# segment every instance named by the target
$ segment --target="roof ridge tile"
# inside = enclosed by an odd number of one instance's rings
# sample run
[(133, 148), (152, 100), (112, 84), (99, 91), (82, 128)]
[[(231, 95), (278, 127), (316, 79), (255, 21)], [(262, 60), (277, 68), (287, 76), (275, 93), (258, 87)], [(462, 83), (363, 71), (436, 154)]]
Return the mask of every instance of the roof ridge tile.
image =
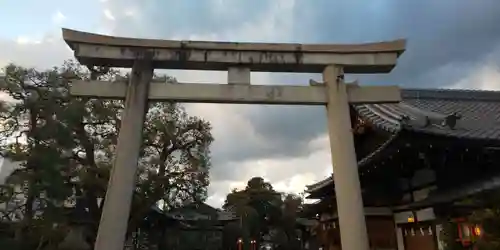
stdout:
[(440, 89), (410, 88), (406, 88), (402, 90), (402, 95), (404, 99), (430, 99), (453, 100), (482, 101), (500, 102), (500, 91), (489, 90), (467, 89)]

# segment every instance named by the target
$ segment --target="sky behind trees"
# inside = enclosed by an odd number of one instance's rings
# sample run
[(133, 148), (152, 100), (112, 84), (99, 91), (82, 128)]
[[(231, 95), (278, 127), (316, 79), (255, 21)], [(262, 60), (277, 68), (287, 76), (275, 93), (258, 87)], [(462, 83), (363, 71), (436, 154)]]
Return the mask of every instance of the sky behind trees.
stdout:
[[(0, 2), (0, 67), (12, 62), (28, 67), (48, 68), (59, 65), (66, 59), (72, 58), (71, 52), (61, 39), (60, 27), (64, 27), (103, 34), (146, 38), (270, 42), (327, 43), (355, 43), (408, 38), (408, 47), (392, 74), (372, 76), (349, 76), (360, 80), (360, 84), (398, 84), (404, 87), (435, 88), (460, 88), (500, 90), (500, 0), (471, 1), (465, 0), (423, 0), (417, 1), (381, 0), (316, 0), (252, 0), (248, 1), (226, 0), (94, 0), (83, 1), (68, 0), (22, 0)], [(222, 204), (225, 194), (235, 187), (244, 187), (246, 180), (254, 176), (264, 176), (278, 191), (301, 192), (305, 185), (324, 178), (331, 173), (330, 160), (324, 107), (301, 107), (189, 104), (187, 108), (190, 114), (201, 116), (212, 123), (215, 140), (212, 148), (213, 158), (209, 203), (217, 206)], [(320, 79), (320, 75), (253, 73), (252, 82), (258, 84), (287, 84), (306, 85), (309, 78)], [(167, 71), (182, 82), (226, 82), (225, 72)]]

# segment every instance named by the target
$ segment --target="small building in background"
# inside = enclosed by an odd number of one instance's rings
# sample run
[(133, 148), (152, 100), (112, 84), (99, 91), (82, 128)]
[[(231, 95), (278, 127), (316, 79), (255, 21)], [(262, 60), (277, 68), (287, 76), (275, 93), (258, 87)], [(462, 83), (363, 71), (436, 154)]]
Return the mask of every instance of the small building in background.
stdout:
[(196, 249), (219, 250), (223, 249), (223, 229), (225, 224), (239, 219), (232, 214), (212, 207), (205, 203), (199, 202), (194, 202), (184, 206), (167, 211), (163, 211), (156, 206), (151, 209), (149, 214), (137, 231), (133, 233), (133, 237), (129, 240), (128, 244), (131, 249), (139, 249), (141, 244), (147, 245), (151, 242), (156, 242), (157, 249), (181, 250), (194, 250)]

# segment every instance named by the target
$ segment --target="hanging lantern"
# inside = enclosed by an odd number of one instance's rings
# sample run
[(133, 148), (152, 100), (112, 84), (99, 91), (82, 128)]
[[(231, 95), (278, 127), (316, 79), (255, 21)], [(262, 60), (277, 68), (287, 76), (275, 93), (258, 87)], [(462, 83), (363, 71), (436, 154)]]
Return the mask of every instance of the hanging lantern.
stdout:
[(481, 226), (477, 225), (472, 225), (468, 223), (464, 220), (462, 219), (458, 219), (457, 221), (456, 219), (458, 230), (458, 237), (460, 237), (456, 240), (458, 241), (464, 246), (468, 246), (474, 242), (478, 240), (477, 239), (481, 237), (483, 233)]
[(459, 230), (459, 237), (462, 244), (462, 245), (467, 246), (471, 243), (471, 234), (470, 225), (466, 223), (460, 223), (458, 224)]
[(473, 231), (474, 236), (478, 237), (482, 237), (481, 236), (483, 232), (482, 233), (482, 229), (479, 225), (475, 225), (477, 226), (474, 226)]
[(471, 228), (470, 228), (471, 226), (465, 223), (462, 223), (461, 225), (463, 236), (464, 238), (469, 239), (470, 239), (471, 235)]

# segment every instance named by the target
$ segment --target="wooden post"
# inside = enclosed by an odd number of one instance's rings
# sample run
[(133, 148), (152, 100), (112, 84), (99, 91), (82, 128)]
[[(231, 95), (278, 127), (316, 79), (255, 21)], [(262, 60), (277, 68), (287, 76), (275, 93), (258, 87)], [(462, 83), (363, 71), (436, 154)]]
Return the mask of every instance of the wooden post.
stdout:
[(328, 101), (327, 104), (327, 116), (329, 137), (330, 141), (332, 162), (334, 175), (335, 191), (337, 202), (337, 211), (338, 213), (342, 250), (369, 250), (369, 245), (367, 231), (365, 220), (361, 190), (358, 173), (358, 169), (351, 126), (348, 98), (347, 90), (344, 81), (342, 68), (337, 66), (327, 66), (323, 73), (323, 78), (327, 88)]
[(95, 244), (95, 250), (123, 250), (127, 229), (133, 192), (135, 184), (137, 165), (140, 149), (142, 141), (143, 125), (148, 106), (148, 96), (149, 86), (153, 73), (153, 69), (149, 60), (137, 60), (133, 66), (126, 93), (125, 104), (125, 108), (123, 112), (113, 166), (111, 172), (106, 195), (101, 216), (97, 238)]

